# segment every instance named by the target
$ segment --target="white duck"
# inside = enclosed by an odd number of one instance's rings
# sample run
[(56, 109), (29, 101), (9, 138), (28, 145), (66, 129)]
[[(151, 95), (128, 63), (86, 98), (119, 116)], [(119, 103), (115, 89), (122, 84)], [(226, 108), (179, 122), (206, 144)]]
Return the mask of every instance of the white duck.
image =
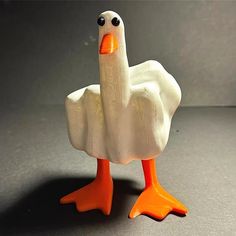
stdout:
[(172, 117), (181, 100), (181, 91), (175, 79), (157, 61), (151, 60), (129, 68), (127, 56), (123, 21), (118, 14), (112, 11), (105, 11), (98, 17), (99, 31), (99, 55), (100, 85), (91, 85), (71, 93), (66, 100), (66, 108), (70, 141), (74, 147), (98, 159), (97, 176), (93, 182), (86, 186), (62, 198), (61, 204), (76, 202), (78, 211), (85, 211), (93, 209), (99, 209), (109, 216), (111, 209), (113, 190), (113, 182), (110, 173), (109, 161), (116, 163), (126, 164), (133, 160), (142, 160), (146, 185), (145, 189), (139, 197), (129, 215), (131, 219), (142, 213), (162, 220), (169, 212), (173, 211), (182, 214), (186, 214), (186, 207), (165, 191), (157, 181), (155, 166), (155, 159), (163, 150), (167, 144)]

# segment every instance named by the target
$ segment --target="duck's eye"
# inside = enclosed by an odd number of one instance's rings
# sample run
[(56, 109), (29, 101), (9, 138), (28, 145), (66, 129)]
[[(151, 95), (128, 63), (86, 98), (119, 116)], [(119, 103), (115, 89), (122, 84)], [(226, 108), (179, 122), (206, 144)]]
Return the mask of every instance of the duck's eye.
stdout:
[(98, 25), (103, 26), (105, 23), (105, 18), (101, 16), (102, 17), (99, 17), (97, 21)]
[(120, 24), (120, 20), (116, 17), (114, 17), (111, 22), (113, 22), (111, 23), (115, 26), (118, 26)]

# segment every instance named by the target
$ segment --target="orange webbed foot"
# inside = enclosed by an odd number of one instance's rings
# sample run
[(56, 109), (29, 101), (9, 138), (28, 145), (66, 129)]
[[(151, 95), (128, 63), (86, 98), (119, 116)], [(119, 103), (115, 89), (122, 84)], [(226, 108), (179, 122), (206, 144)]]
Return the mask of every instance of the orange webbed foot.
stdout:
[(109, 215), (111, 211), (112, 202), (113, 188), (113, 184), (112, 180), (108, 183), (107, 181), (105, 185), (104, 183), (96, 179), (93, 182), (85, 186), (80, 189), (73, 192), (61, 198), (60, 201), (61, 204), (75, 203), (76, 207), (79, 212), (83, 212), (95, 209), (98, 209), (102, 211), (105, 215)]
[(98, 164), (97, 175), (94, 181), (78, 190), (75, 191), (61, 198), (60, 201), (61, 204), (75, 203), (76, 207), (79, 212), (83, 212), (95, 209), (101, 210), (105, 215), (109, 215), (111, 211), (113, 192), (113, 181), (110, 175), (109, 166), (109, 162), (105, 160), (98, 160)]
[(186, 207), (167, 192), (160, 186), (150, 186), (144, 190), (139, 197), (136, 202), (131, 211), (129, 215), (130, 218), (134, 218), (137, 216), (142, 214), (147, 215), (156, 219), (161, 220), (165, 218), (170, 212), (174, 212), (178, 214), (185, 215), (188, 211)]

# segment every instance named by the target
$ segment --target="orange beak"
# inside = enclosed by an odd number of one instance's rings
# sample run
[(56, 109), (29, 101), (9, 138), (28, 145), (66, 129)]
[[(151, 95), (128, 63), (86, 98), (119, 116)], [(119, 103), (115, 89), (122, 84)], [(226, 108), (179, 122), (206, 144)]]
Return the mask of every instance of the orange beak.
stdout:
[(116, 38), (113, 34), (109, 33), (110, 34), (105, 34), (102, 39), (102, 41), (100, 45), (100, 49), (99, 53), (102, 54), (110, 54), (114, 52), (118, 47), (118, 43)]

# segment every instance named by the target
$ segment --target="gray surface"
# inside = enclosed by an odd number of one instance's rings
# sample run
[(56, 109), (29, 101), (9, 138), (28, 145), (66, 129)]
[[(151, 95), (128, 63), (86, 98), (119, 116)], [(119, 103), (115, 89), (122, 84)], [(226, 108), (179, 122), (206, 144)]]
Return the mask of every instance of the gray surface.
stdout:
[(97, 211), (93, 211), (85, 213), (77, 213), (73, 205), (59, 205), (58, 201), (60, 197), (82, 186), (91, 181), (95, 174), (96, 168), (96, 162), (94, 158), (87, 157), (84, 153), (74, 150), (68, 143), (63, 106), (36, 106), (32, 108), (15, 108), (1, 109), (0, 124), (0, 145), (1, 149), (0, 160), (0, 235), (141, 235), (235, 235), (236, 229), (235, 219), (236, 215), (236, 170), (236, 108), (181, 108), (175, 115), (167, 148), (157, 161), (158, 175), (163, 186), (189, 208), (189, 214), (185, 217), (170, 215), (161, 223), (145, 216), (140, 216), (133, 220), (128, 219), (128, 214), (143, 186), (143, 177), (140, 162), (136, 161), (132, 162), (128, 165), (118, 165), (112, 164), (112, 172), (115, 182), (115, 189), (112, 212), (108, 218)]
[(24, 2), (4, 1), (0, 5), (0, 24), (1, 32), (0, 43), (1, 51), (0, 55), (1, 69), (0, 103), (10, 104), (62, 104), (66, 95), (70, 92), (93, 83), (98, 83), (97, 40), (98, 31), (96, 21), (98, 14), (105, 10), (111, 9), (118, 12), (124, 20), (126, 26), (127, 46), (130, 66), (150, 59), (155, 59), (161, 62), (168, 71), (174, 75), (183, 90), (183, 96), (182, 105), (236, 105), (236, 68), (235, 64), (236, 58), (236, 1), (131, 1), (127, 2), (117, 1), (82, 2), (70, 1), (63, 2), (55, 1), (50, 2), (42, 1)]

